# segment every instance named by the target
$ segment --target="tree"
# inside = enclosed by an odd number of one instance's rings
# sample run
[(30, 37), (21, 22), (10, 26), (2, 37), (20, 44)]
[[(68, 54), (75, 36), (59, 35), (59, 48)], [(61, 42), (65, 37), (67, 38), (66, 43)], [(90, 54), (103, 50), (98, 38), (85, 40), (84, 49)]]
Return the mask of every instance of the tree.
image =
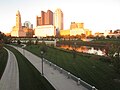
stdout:
[(2, 41), (2, 43), (10, 43), (10, 39), (11, 41), (10, 37), (6, 36), (5, 34), (0, 31), (0, 41)]
[(105, 37), (108, 39), (110, 39), (110, 36), (108, 35)]
[(87, 36), (88, 39), (94, 39), (94, 36), (92, 35)]
[(98, 40), (99, 38), (98, 34), (97, 36), (94, 37), (94, 39)]
[(20, 45), (21, 43), (21, 41), (19, 40), (17, 40), (17, 44)]
[(3, 39), (4, 38), (4, 34), (0, 31), (0, 39)]
[(120, 45), (113, 45), (113, 44), (109, 47), (108, 51), (109, 49), (108, 54), (108, 56), (111, 58), (113, 66), (114, 66), (114, 70), (118, 73), (120, 74)]
[(77, 53), (75, 49), (74, 49), (72, 51), (73, 57), (75, 60)]
[(81, 39), (85, 39), (86, 37), (86, 35), (85, 34), (81, 34)]
[(117, 38), (113, 35), (112, 34), (111, 39), (115, 39)]
[(44, 51), (42, 52), (45, 53), (47, 52), (47, 46), (45, 42), (43, 41), (42, 40), (40, 51)]
[(99, 40), (100, 39), (105, 39), (105, 36), (100, 36)]
[(76, 48), (76, 42), (74, 42), (73, 51), (72, 49), (73, 58), (75, 59), (77, 55)]
[(28, 40), (27, 45), (31, 45), (32, 44), (32, 40), (30, 38), (29, 41)]
[(36, 39), (35, 44), (36, 46), (38, 43), (38, 39)]
[(120, 46), (118, 46), (113, 58), (114, 60), (113, 64), (114, 66), (115, 71), (119, 73), (120, 75)]
[(111, 44), (108, 48), (108, 56), (112, 58), (114, 57), (114, 55), (117, 51), (119, 47), (118, 45)]

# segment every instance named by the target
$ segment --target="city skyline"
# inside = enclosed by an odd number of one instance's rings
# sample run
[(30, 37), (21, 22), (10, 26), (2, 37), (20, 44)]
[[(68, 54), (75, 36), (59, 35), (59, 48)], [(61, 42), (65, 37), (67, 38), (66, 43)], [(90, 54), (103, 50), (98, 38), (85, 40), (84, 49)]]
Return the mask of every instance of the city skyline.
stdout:
[(55, 12), (56, 9), (59, 8), (63, 11), (64, 15), (64, 29), (69, 29), (70, 27), (70, 23), (73, 22), (81, 22), (85, 23), (86, 26), (84, 27), (88, 28), (94, 32), (105, 32), (103, 31), (108, 30), (112, 29), (112, 30), (120, 28), (120, 20), (119, 16), (120, 16), (119, 10), (120, 6), (120, 1), (118, 0), (102, 0), (98, 1), (92, 0), (91, 1), (87, 0), (79, 0), (63, 1), (65, 0), (57, 1), (53, 1), (43, 0), (45, 1), (39, 0), (30, 0), (29, 2), (27, 1), (19, 0), (17, 1), (13, 0), (10, 2), (7, 0), (3, 0), (5, 1), (1, 1), (0, 6), (1, 4), (0, 12), (1, 10), (0, 21), (0, 31), (5, 32), (3, 33), (9, 32), (12, 30), (12, 26), (16, 25), (15, 24), (15, 14), (18, 9), (21, 13), (21, 22), (29, 21), (32, 23), (33, 23), (35, 29), (36, 23), (36, 16), (39, 15), (40, 15), (41, 11), (47, 11), (48, 9), (52, 11), (53, 12)]

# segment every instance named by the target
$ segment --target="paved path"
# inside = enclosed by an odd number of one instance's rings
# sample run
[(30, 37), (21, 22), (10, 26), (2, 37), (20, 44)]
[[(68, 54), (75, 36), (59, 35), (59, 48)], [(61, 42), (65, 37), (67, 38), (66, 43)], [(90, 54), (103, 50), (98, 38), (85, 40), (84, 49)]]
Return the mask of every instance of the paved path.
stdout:
[[(58, 70), (53, 70), (55, 69), (51, 68), (51, 66), (47, 64), (44, 64), (44, 77), (54, 86), (56, 90), (88, 90), (86, 88), (81, 85), (78, 86), (74, 80), (70, 79), (68, 79), (65, 75), (60, 73)], [(41, 58), (40, 58), (37, 56), (23, 49), (13, 46), (15, 48), (21, 52), (35, 67), (41, 72), (42, 71), (41, 66), (41, 60), (42, 62)]]
[(19, 90), (19, 74), (17, 61), (13, 53), (7, 49), (6, 49), (8, 52), (8, 59), (6, 67), (4, 72), (0, 81), (0, 90)]

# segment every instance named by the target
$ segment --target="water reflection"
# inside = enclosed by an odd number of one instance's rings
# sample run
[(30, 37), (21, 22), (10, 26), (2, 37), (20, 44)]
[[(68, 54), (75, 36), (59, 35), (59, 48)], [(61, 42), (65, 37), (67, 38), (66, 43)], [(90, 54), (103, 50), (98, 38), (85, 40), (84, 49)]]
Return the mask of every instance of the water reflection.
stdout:
[(97, 47), (83, 46), (77, 46), (63, 45), (59, 45), (58, 47), (69, 50), (73, 50), (74, 49), (79, 52), (88, 53), (93, 54), (100, 55), (103, 56), (101, 55), (106, 55), (105, 51), (106, 52), (107, 51), (103, 48), (105, 47)]

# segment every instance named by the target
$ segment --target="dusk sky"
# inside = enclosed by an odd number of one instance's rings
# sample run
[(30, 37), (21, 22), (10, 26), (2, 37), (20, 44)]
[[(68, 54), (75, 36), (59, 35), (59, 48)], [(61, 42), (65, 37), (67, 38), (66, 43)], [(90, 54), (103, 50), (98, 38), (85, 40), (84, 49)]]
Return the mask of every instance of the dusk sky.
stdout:
[(72, 22), (82, 22), (85, 24), (85, 28), (92, 30), (94, 34), (94, 32), (105, 32), (103, 31), (108, 30), (112, 29), (112, 30), (116, 29), (120, 29), (120, 0), (0, 0), (0, 31), (4, 32), (4, 33), (12, 31), (12, 27), (15, 26), (16, 20), (16, 14), (17, 10), (19, 10), (21, 14), (21, 19), (23, 24), (26, 21), (30, 21), (34, 26), (35, 28), (36, 24), (36, 16), (40, 14), (43, 9), (43, 11), (52, 10), (53, 12), (58, 8), (59, 8), (63, 11), (64, 15), (64, 29), (69, 29), (71, 21)]

